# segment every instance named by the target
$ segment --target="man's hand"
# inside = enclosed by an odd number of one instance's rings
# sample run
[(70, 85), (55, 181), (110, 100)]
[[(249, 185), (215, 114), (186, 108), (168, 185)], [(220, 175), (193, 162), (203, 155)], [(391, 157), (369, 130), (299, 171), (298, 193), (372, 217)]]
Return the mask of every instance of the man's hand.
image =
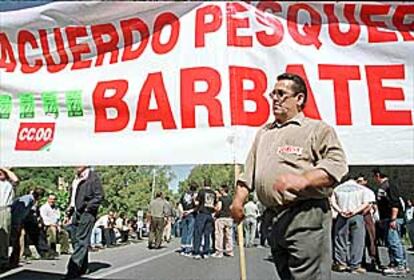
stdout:
[(355, 214), (351, 211), (344, 211), (340, 213), (341, 216), (345, 218), (349, 218), (353, 216)]
[(230, 207), (231, 214), (233, 218), (236, 223), (240, 223), (244, 218), (244, 213), (243, 206), (244, 202), (248, 196), (249, 192), (247, 188), (239, 186), (237, 186), (235, 195), (231, 206)]
[(244, 214), (243, 203), (245, 202), (235, 198), (232, 203), (230, 207), (231, 215), (233, 218), (234, 222), (239, 223), (244, 219)]
[(397, 221), (395, 220), (391, 220), (389, 224), (389, 227), (392, 229), (397, 230)]
[(287, 174), (283, 174), (278, 177), (273, 185), (273, 189), (276, 191), (281, 192), (288, 190), (299, 191), (303, 189), (304, 189), (310, 185), (309, 181), (305, 176), (291, 173), (285, 173)]

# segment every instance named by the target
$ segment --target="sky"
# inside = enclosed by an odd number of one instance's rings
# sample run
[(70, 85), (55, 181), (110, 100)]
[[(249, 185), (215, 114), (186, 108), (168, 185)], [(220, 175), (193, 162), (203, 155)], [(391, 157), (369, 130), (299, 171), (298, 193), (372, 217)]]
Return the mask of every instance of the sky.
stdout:
[(38, 6), (52, 2), (51, 0), (47, 0), (29, 1), (13, 1), (8, 0), (4, 1), (0, 1), (0, 11), (6, 11), (20, 9), (33, 7)]
[(194, 166), (195, 165), (175, 165), (171, 168), (174, 173), (175, 173), (176, 177), (173, 181), (171, 181), (168, 188), (174, 192), (178, 191), (178, 183), (181, 181), (185, 180), (188, 176), (191, 170)]

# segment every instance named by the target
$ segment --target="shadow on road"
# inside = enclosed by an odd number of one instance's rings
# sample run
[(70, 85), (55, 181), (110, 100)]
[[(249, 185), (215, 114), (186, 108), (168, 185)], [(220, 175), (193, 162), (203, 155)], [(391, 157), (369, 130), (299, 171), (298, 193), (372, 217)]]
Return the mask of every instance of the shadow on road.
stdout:
[[(64, 274), (48, 272), (43, 272), (27, 269), (25, 269), (0, 279), (5, 280), (28, 280), (26, 279), (35, 280), (56, 280), (64, 278)], [(88, 267), (89, 271), (88, 274), (93, 273), (111, 266), (109, 263), (94, 262), (90, 262)], [(83, 277), (76, 279), (90, 279), (87, 274)]]
[(111, 267), (111, 264), (107, 263), (95, 262), (90, 262), (88, 266), (89, 273), (93, 273), (106, 268)]
[(61, 279), (64, 275), (65, 274), (52, 273), (35, 271), (28, 269), (27, 270), (23, 270), (15, 273), (6, 277), (2, 278), (2, 280), (17, 280), (28, 279), (39, 280), (37, 279), (54, 280)]

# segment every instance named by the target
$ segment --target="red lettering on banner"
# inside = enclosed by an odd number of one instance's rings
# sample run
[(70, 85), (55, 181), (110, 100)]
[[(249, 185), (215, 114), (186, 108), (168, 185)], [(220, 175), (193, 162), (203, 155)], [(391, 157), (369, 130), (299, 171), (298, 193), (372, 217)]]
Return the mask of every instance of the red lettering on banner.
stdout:
[(47, 67), (47, 71), (51, 73), (55, 73), (60, 71), (65, 68), (68, 63), (68, 56), (65, 50), (62, 36), (61, 32), (59, 28), (55, 28), (53, 29), (57, 52), (60, 60), (59, 63), (55, 63), (53, 57), (50, 52), (49, 44), (48, 39), (48, 35), (46, 30), (39, 30), (39, 35), (42, 48), (43, 54), (45, 58)]
[[(268, 101), (264, 95), (267, 88), (267, 80), (266, 75), (263, 70), (252, 68), (244, 67), (230, 66), (229, 72), (230, 74), (230, 95), (231, 117), (231, 124), (236, 125), (259, 126), (264, 124), (268, 120), (269, 112), (269, 105)], [(256, 110), (252, 112), (245, 111), (244, 101), (249, 100), (256, 104)], [(247, 80), (252, 81), (253, 85), (252, 89), (244, 89), (243, 82)]]
[(311, 88), (304, 68), (303, 65), (298, 64), (294, 64), (290, 65), (289, 63), (286, 68), (286, 72), (289, 73), (293, 73), (298, 75), (302, 77), (304, 80), (306, 84), (307, 88), (307, 98), (305, 106), (303, 110), (304, 114), (309, 118), (321, 120), (321, 119), (318, 108), (316, 104), (314, 96)]
[(353, 65), (346, 66), (342, 65), (319, 65), (319, 75), (320, 79), (325, 80), (333, 80), (335, 103), (336, 121), (337, 125), (352, 125), (351, 109), (349, 91), (349, 86), (348, 82), (351, 80), (360, 80), (361, 78), (359, 68), (359, 66)]
[(89, 43), (82, 43), (78, 44), (77, 39), (81, 37), (87, 37), (88, 34), (85, 26), (73, 27), (70, 26), (65, 28), (66, 33), (68, 42), (72, 53), (73, 59), (73, 64), (71, 68), (73, 70), (87, 68), (91, 67), (91, 60), (82, 60), (81, 54), (90, 53)]
[[(93, 103), (95, 115), (95, 132), (112, 132), (119, 131), (125, 128), (129, 121), (129, 111), (127, 103), (123, 99), (128, 89), (128, 80), (113, 80), (111, 81), (104, 81), (98, 82), (92, 95), (93, 99)], [(109, 118), (106, 110), (111, 107), (117, 111), (117, 116), (114, 118)], [(111, 90), (115, 91), (115, 94), (109, 97), (105, 96), (105, 93)]]
[(27, 59), (26, 54), (26, 44), (29, 44), (32, 49), (37, 49), (38, 47), (35, 36), (30, 32), (25, 30), (22, 30), (18, 32), (18, 47), (19, 59), (21, 63), (21, 69), (22, 73), (28, 73), (28, 74), (37, 72), (42, 66), (44, 62), (40, 59), (35, 59), (34, 61), (34, 65), (30, 65)]
[[(118, 36), (116, 28), (111, 24), (100, 24), (98, 25), (92, 25), (91, 28), (93, 38), (96, 46), (97, 52), (97, 57), (96, 61), (95, 66), (100, 66), (102, 65), (105, 53), (111, 53), (110, 64), (117, 63), (118, 59), (119, 50), (118, 49), (119, 36)], [(104, 35), (109, 36), (109, 40), (105, 42), (103, 38)]]
[(252, 36), (241, 36), (237, 35), (238, 29), (243, 28), (250, 28), (249, 18), (245, 17), (246, 18), (240, 18), (242, 12), (246, 12), (248, 9), (239, 3), (234, 2), (232, 3), (226, 3), (227, 15), (227, 46), (244, 47), (252, 47)]
[[(289, 6), (287, 18), (288, 22), (288, 30), (293, 39), (300, 45), (314, 45), (318, 49), (321, 47), (322, 43), (318, 38), (321, 31), (321, 24), (322, 20), (320, 15), (315, 9), (310, 6), (306, 4), (294, 4)], [(304, 35), (301, 34), (298, 29), (298, 25), (297, 21), (298, 15), (302, 11), (306, 11), (310, 15), (311, 19), (311, 24), (305, 24), (302, 29), (303, 29)]]
[[(153, 50), (156, 54), (163, 54), (167, 53), (173, 49), (177, 43), (179, 35), (180, 26), (180, 22), (178, 17), (172, 13), (167, 12), (158, 16), (155, 21), (154, 26), (154, 31), (153, 36), (151, 41)], [(161, 35), (161, 32), (166, 25), (170, 25), (171, 31), (168, 41), (165, 43), (161, 43), (160, 39)]]
[(393, 18), (393, 23), (397, 29), (402, 35), (404, 41), (412, 41), (414, 40), (414, 36), (410, 34), (410, 32), (414, 32), (414, 20), (412, 19), (410, 23), (404, 23), (407, 17), (411, 15), (413, 19), (414, 13), (414, 5), (400, 5), (402, 6), (397, 6)]
[[(266, 31), (259, 31), (256, 35), (258, 40), (261, 45), (268, 47), (274, 46), (278, 44), (283, 40), (284, 32), (283, 26), (281, 22), (276, 18), (274, 16), (270, 16), (264, 13), (259, 13), (261, 12), (256, 11), (256, 18), (259, 23), (267, 27), (271, 27), (273, 32), (268, 35)], [(260, 11), (264, 11), (269, 10), (273, 13), (281, 12), (282, 9), (280, 4), (273, 2), (260, 2), (256, 8)]]
[(0, 56), (1, 54), (0, 63), (0, 68), (2, 68), (6, 69), (6, 72), (12, 72), (15, 70), (16, 66), (16, 60), (13, 51), (12, 47), (5, 33), (0, 33), (0, 45), (1, 49)]
[[(181, 112), (182, 128), (195, 128), (195, 110), (196, 106), (203, 106), (207, 108), (209, 124), (211, 127), (224, 126), (221, 102), (215, 97), (219, 94), (221, 87), (221, 81), (220, 74), (216, 69), (205, 67), (197, 67), (191, 68), (181, 69), (181, 82), (180, 86)], [(203, 91), (196, 91), (195, 86), (196, 82), (203, 82), (207, 83), (207, 89)]]
[[(139, 100), (137, 105), (136, 120), (134, 126), (134, 130), (146, 130), (148, 122), (160, 121), (164, 129), (176, 129), (177, 127), (175, 123), (171, 108), (169, 102), (167, 93), (164, 85), (163, 78), (161, 72), (156, 73), (150, 73), (147, 78), (144, 84), (139, 96)], [(157, 109), (150, 109), (150, 102), (151, 94), (152, 92), (158, 107)]]
[[(147, 26), (143, 21), (138, 18), (132, 18), (134, 19), (124, 20), (120, 23), (123, 35), (124, 41), (124, 51), (122, 57), (122, 61), (126, 61), (136, 59), (143, 53), (148, 43), (149, 37), (149, 30)], [(140, 36), (139, 46), (134, 50), (132, 48), (134, 44), (134, 39), (133, 32), (138, 32)]]
[(358, 39), (360, 35), (360, 26), (355, 18), (355, 10), (356, 4), (345, 4), (344, 11), (344, 15), (347, 20), (349, 24), (349, 30), (343, 33), (340, 28), (339, 21), (338, 17), (334, 14), (335, 8), (335, 4), (324, 4), (324, 11), (328, 19), (329, 24), (328, 25), (329, 34), (331, 38), (334, 43), (340, 46), (348, 46), (354, 44)]
[[(217, 31), (222, 25), (222, 15), (220, 7), (213, 5), (210, 5), (197, 9), (196, 13), (195, 26), (195, 48), (205, 47), (205, 34)], [(206, 22), (207, 15), (212, 17), (212, 19), (210, 22)]]
[(384, 87), (382, 84), (383, 80), (390, 79), (405, 79), (404, 65), (379, 65), (377, 66), (365, 66), (367, 78), (369, 95), (370, 100), (371, 118), (372, 125), (412, 125), (412, 112), (409, 110), (387, 110), (385, 102), (388, 100), (404, 100), (404, 91), (400, 88)]
[(368, 32), (368, 42), (373, 43), (390, 42), (394, 42), (398, 41), (397, 35), (391, 31), (380, 31), (377, 27), (388, 28), (384, 21), (376, 20), (371, 19), (372, 16), (377, 16), (382, 15), (388, 17), (388, 13), (392, 5), (386, 4), (376, 5), (367, 4), (363, 4), (361, 8), (361, 20), (366, 24)]

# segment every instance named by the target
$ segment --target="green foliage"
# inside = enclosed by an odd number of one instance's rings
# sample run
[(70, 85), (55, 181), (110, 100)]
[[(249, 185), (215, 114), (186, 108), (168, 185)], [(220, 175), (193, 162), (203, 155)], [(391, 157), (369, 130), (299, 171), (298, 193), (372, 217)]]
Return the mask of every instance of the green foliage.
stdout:
[(16, 193), (17, 197), (26, 194), (31, 190), (37, 187), (42, 187), (48, 192), (54, 192), (57, 190), (58, 182), (59, 177), (63, 178), (66, 182), (70, 182), (73, 178), (74, 174), (73, 168), (67, 167), (38, 167), (34, 168), (18, 168), (12, 169), (18, 177), (20, 181)]
[(233, 190), (234, 182), (234, 165), (226, 164), (228, 165), (198, 165), (193, 168), (190, 173), (189, 177), (185, 180), (179, 183), (179, 192), (181, 193), (188, 189), (190, 182), (196, 182), (199, 187), (202, 187), (204, 184), (204, 180), (207, 179), (211, 180), (211, 184), (213, 189), (218, 189), (221, 185), (226, 184)]
[[(169, 166), (159, 166), (155, 167), (149, 166), (104, 166), (96, 168), (102, 182), (105, 194), (105, 198), (100, 209), (100, 213), (106, 213), (111, 210), (131, 216), (136, 215), (136, 210), (141, 209), (146, 210), (151, 199), (153, 181), (155, 177), (154, 192), (161, 191), (170, 196), (173, 202), (175, 197), (168, 189), (169, 182), (174, 178), (174, 174)], [(75, 175), (74, 168), (70, 167), (61, 167), (57, 168), (15, 168), (13, 170), (19, 178), (20, 182), (17, 188), (16, 196), (20, 196), (26, 194), (31, 190), (37, 187), (41, 187), (46, 190), (46, 194), (53, 193), (57, 195), (57, 203), (59, 208), (63, 211), (67, 208), (69, 201), (68, 187), (71, 183)], [(68, 186), (63, 189), (58, 190), (59, 177), (64, 179)], [(46, 202), (47, 196), (40, 201), (41, 205)]]
[(121, 166), (119, 167), (99, 167), (97, 170), (101, 176), (105, 194), (105, 200), (101, 208), (101, 212), (112, 210), (118, 212), (126, 213), (128, 215), (135, 215), (138, 209), (142, 209), (146, 210), (151, 199), (152, 191), (152, 187), (154, 179), (154, 169), (155, 171), (155, 181), (154, 192), (161, 191), (167, 194), (169, 193), (168, 186), (174, 175), (169, 167), (129, 166)]

